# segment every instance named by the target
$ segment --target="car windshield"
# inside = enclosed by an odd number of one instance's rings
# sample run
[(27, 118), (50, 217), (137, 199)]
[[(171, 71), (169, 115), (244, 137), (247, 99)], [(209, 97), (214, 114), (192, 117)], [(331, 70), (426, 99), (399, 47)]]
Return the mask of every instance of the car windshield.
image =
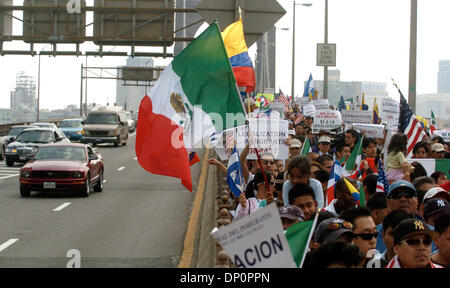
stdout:
[(44, 130), (31, 130), (29, 131), (23, 131), (17, 136), (16, 141), (16, 142), (29, 143), (47, 143), (54, 142), (53, 133), (52, 131)]
[(23, 130), (29, 127), (14, 127), (10, 129), (8, 133), (8, 136), (16, 136)]
[(117, 114), (111, 113), (112, 114), (104, 113), (93, 113), (89, 114), (85, 122), (85, 124), (117, 124), (118, 122)]
[(81, 124), (81, 120), (62, 120), (59, 127), (62, 128), (78, 128), (82, 126)]
[(85, 151), (84, 147), (62, 146), (52, 146), (48, 147), (41, 147), (32, 159), (37, 160), (67, 160), (82, 161), (86, 161)]

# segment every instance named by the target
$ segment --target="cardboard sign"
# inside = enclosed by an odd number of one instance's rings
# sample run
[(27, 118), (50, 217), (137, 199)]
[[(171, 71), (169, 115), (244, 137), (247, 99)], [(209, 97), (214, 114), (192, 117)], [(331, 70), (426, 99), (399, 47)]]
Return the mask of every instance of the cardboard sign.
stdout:
[(288, 242), (284, 234), (278, 210), (275, 203), (272, 203), (265, 208), (261, 208), (255, 212), (235, 222), (213, 232), (212, 236), (218, 241), (235, 265), (240, 268), (296, 268)]
[[(289, 158), (289, 146), (283, 143), (288, 137), (288, 121), (279, 119), (274, 118), (264, 119), (263, 118), (255, 119), (256, 118), (249, 119), (250, 130), (253, 136), (254, 141), (254, 145), (250, 147), (250, 151), (247, 158), (252, 160), (257, 159), (256, 150), (257, 148), (260, 155), (264, 153), (272, 153), (276, 159), (284, 160)], [(237, 148), (240, 154), (249, 142), (248, 139), (247, 125), (243, 125), (232, 129), (225, 130), (222, 137), (215, 146), (215, 151), (222, 160), (228, 159), (228, 153), (232, 148), (235, 139), (236, 141)], [(231, 143), (231, 145), (226, 145), (226, 143)]]
[(367, 124), (371, 124), (372, 122), (372, 111), (360, 110), (343, 110), (341, 111), (342, 115), (342, 121), (347, 124), (360, 123)]
[(312, 132), (315, 133), (319, 133), (320, 130), (330, 131), (333, 130), (337, 130), (342, 129), (342, 125), (341, 114), (339, 111), (333, 110), (316, 110), (314, 113), (314, 120), (312, 128)]
[(353, 127), (354, 129), (360, 131), (361, 133), (365, 133), (365, 136), (369, 138), (384, 138), (384, 125), (369, 124), (355, 123), (354, 122)]
[(303, 107), (309, 104), (313, 104), (311, 103), (310, 102), (309, 97), (300, 97), (296, 99), (295, 102), (297, 104), (301, 107)]
[(396, 131), (398, 127), (399, 118), (400, 110), (400, 104), (396, 101), (390, 98), (382, 98), (381, 101), (381, 107), (380, 112), (383, 122), (384, 120), (387, 124), (387, 129), (390, 130)]
[(314, 105), (313, 104), (309, 104), (303, 107), (303, 114), (306, 116), (311, 116), (309, 115), (313, 116), (315, 111), (316, 111), (316, 109)]

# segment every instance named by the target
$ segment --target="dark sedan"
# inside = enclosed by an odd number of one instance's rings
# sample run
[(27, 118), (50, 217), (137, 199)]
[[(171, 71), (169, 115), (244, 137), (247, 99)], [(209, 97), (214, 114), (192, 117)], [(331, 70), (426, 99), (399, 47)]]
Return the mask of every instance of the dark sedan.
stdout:
[(92, 188), (97, 192), (103, 191), (103, 175), (104, 169), (102, 157), (88, 145), (84, 144), (71, 143), (69, 144), (49, 144), (41, 146), (31, 160), (20, 169), (20, 193), (22, 197), (29, 197), (32, 191), (52, 191), (56, 192), (63, 191), (77, 191), (84, 197), (88, 197)]

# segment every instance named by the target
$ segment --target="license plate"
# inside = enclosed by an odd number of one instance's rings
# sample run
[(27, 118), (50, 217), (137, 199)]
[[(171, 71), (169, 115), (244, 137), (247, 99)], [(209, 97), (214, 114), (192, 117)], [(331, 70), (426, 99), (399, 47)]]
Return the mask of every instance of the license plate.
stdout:
[(20, 156), (19, 159), (22, 160), (26, 160), (26, 156)]
[(56, 187), (56, 183), (54, 182), (44, 182), (43, 184), (43, 188), (46, 189), (55, 189)]

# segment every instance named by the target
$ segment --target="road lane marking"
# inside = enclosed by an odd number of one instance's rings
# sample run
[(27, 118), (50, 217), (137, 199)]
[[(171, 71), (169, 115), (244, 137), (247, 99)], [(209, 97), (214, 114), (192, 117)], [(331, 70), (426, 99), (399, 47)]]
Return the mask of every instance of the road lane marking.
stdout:
[(134, 157), (134, 160), (137, 160), (137, 157)]
[(105, 179), (104, 178), (103, 183), (106, 183), (108, 181)]
[(20, 239), (11, 239), (9, 240), (4, 243), (0, 245), (0, 252), (4, 250), (13, 244)]
[(65, 208), (71, 204), (70, 202), (67, 202), (54, 209), (52, 210), (55, 212), (61, 211), (61, 210)]
[(121, 171), (125, 169), (125, 167), (123, 166), (119, 168), (116, 170)]
[(19, 176), (19, 174), (15, 174), (13, 175), (12, 175), (0, 177), (0, 180), (9, 178)]

